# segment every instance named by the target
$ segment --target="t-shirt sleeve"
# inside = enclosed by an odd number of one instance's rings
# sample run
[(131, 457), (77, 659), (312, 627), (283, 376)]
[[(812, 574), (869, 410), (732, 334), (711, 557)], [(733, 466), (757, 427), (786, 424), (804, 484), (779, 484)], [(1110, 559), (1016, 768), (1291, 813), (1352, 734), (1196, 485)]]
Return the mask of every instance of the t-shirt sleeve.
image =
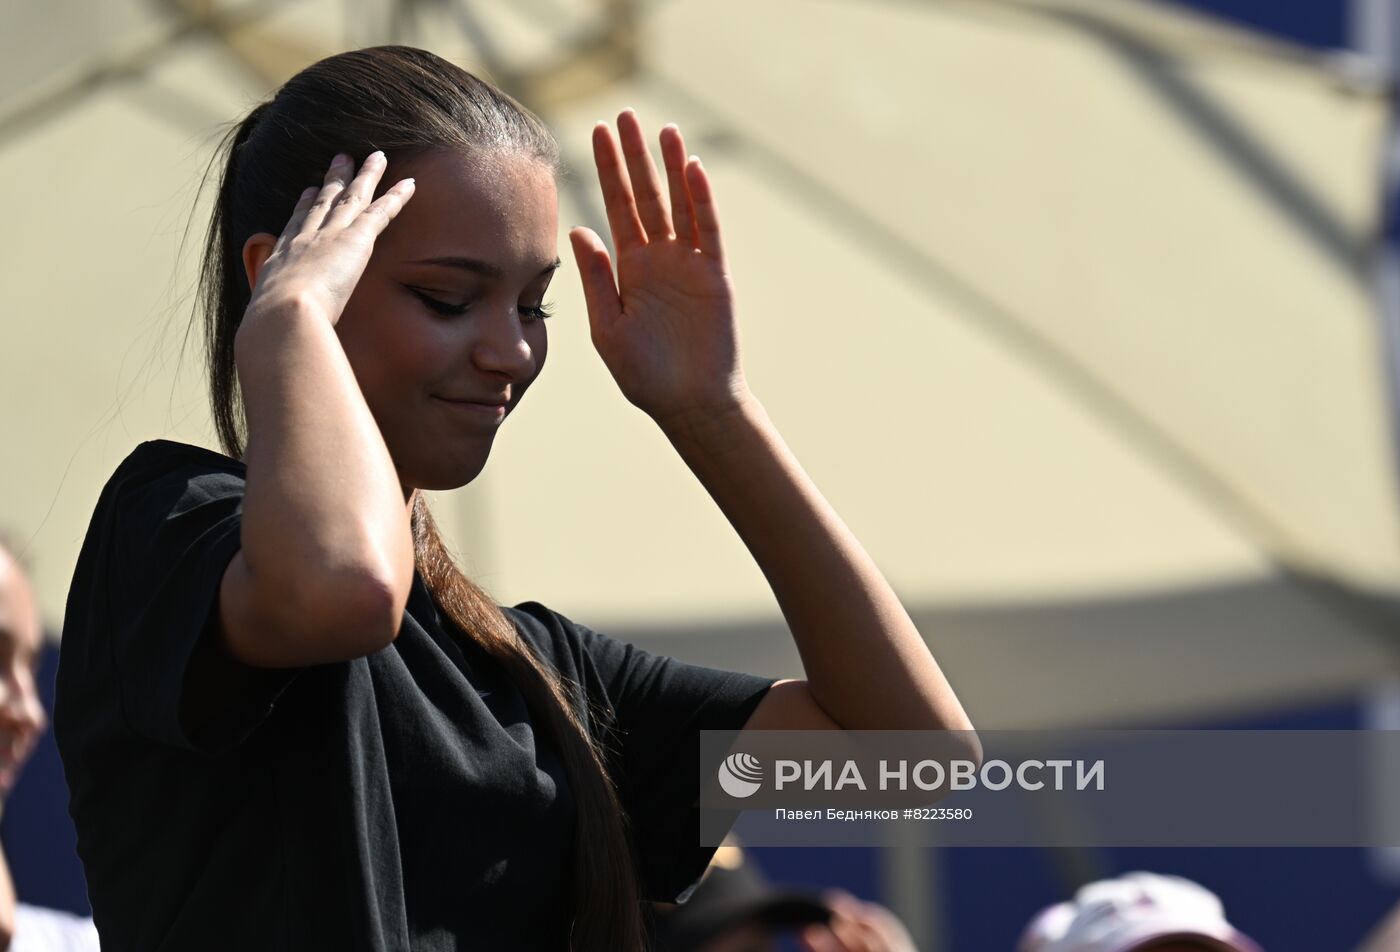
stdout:
[[(296, 674), (295, 669), (263, 669), (245, 665), (226, 655), (218, 635), (218, 598), (224, 572), (239, 548), (244, 482), (242, 464), (206, 450), (163, 441), (143, 444), (119, 470), (102, 502), (113, 509), (104, 521), (107, 537), (98, 541), (96, 578), (106, 585), (109, 613), (102, 624), (107, 630), (111, 669), (129, 728), (150, 740), (212, 754), (240, 742), (266, 717), (274, 700)], [(216, 700), (201, 695), (198, 705), (188, 704), (190, 692), (212, 692)], [(195, 720), (188, 712), (197, 706), (202, 714)]]
[(700, 788), (700, 730), (740, 730), (777, 679), (696, 665), (645, 650), (582, 626), (536, 602), (515, 606), (552, 629), (555, 639), (564, 638), (589, 705), (612, 710), (605, 727), (596, 716), (592, 721), (610, 750), (615, 779), (637, 851), (643, 899), (676, 902), (698, 881), (716, 848), (700, 846), (698, 797)]

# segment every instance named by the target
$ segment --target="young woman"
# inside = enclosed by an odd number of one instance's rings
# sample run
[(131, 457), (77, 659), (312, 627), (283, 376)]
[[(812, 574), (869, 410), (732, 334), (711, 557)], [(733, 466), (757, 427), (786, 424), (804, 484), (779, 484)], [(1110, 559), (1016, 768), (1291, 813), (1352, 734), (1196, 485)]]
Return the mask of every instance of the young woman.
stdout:
[[(807, 679), (781, 681), (679, 663), (607, 638), (536, 602), (500, 607), (453, 565), (418, 490), (459, 488), (480, 474), (498, 430), (545, 364), (545, 297), (557, 259), (556, 145), (536, 117), (489, 84), (422, 50), (388, 46), (340, 54), (308, 67), (239, 124), (228, 148), (203, 270), (211, 398), (223, 453), (161, 440), (139, 445), (104, 487), (80, 557), (68, 602), (55, 720), (91, 899), (104, 950), (643, 949), (646, 937), (638, 899), (673, 901), (697, 879), (711, 851), (697, 846), (698, 731), (706, 729), (970, 729), (966, 715), (886, 581), (795, 462), (745, 382), (736, 345), (735, 310), (709, 178), (674, 126), (663, 129), (664, 184), (632, 112), (594, 130), (594, 152), (618, 260), (586, 227), (569, 232), (583, 282), (593, 342), (626, 398), (653, 418), (735, 527), (769, 579), (802, 657)], [(871, 399), (842, 385), (840, 399)]]

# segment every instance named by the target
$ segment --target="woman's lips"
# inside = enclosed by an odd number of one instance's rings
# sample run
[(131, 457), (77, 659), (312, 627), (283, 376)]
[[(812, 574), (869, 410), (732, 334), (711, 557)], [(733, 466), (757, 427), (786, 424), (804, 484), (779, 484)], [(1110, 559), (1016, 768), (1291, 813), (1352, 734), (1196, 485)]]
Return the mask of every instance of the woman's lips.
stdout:
[(435, 395), (435, 398), (457, 411), (464, 413), (472, 417), (483, 421), (499, 423), (504, 418), (506, 407), (504, 403), (493, 403), (465, 400), (452, 399)]

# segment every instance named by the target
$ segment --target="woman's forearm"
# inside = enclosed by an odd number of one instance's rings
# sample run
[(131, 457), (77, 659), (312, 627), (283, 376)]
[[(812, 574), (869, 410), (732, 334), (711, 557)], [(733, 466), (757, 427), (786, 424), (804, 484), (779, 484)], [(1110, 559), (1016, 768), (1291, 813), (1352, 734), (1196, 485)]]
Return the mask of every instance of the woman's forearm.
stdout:
[(800, 653), (811, 694), (827, 715), (844, 729), (928, 729), (971, 730), (972, 725), (943, 674), (898, 598), (856, 538), (818, 491), (774, 427), (760, 403), (750, 395), (729, 412), (661, 423), (663, 431), (742, 538), (770, 585)]
[(736, 305), (710, 177), (673, 124), (659, 136), (666, 177), (663, 183), (635, 112), (626, 109), (618, 118), (619, 140), (605, 122), (594, 126), (593, 149), (618, 263), (614, 282), (612, 256), (596, 232), (580, 226), (570, 232), (589, 310), (591, 340), (627, 399), (654, 419), (741, 536), (769, 582), (796, 643), (807, 675), (806, 685), (774, 684), (754, 711), (749, 723), (868, 729), (970, 729), (970, 722), (916, 628), (875, 565), (805, 474), (745, 385), (739, 355)]
[(236, 362), (248, 423), (247, 476), (242, 527), (243, 553), (250, 581), (271, 604), (287, 605), (286, 620), (313, 614), (326, 622), (325, 631), (339, 627), (346, 612), (358, 616), (357, 628), (373, 642), (394, 636), (412, 582), (413, 556), (408, 511), (396, 469), (330, 321), (312, 310), (291, 304), (272, 312), (251, 308), (236, 336)]

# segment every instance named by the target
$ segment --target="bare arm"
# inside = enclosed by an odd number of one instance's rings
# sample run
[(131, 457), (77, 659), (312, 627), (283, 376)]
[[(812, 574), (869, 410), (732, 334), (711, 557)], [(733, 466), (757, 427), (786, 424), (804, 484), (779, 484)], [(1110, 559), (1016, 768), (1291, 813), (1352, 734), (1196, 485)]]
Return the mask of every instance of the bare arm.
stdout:
[[(743, 539), (770, 584), (802, 658), (807, 680), (775, 683), (745, 726), (754, 729), (971, 729), (971, 723), (911, 619), (871, 559), (808, 478), (748, 388), (740, 365), (734, 299), (709, 179), (698, 159), (687, 158), (679, 130), (672, 126), (662, 130), (661, 145), (669, 188), (669, 204), (636, 117), (629, 111), (619, 116), (620, 145), (605, 124), (594, 128), (594, 153), (617, 252), (616, 284), (608, 252), (593, 231), (578, 227), (571, 234), (587, 297), (593, 342), (625, 396), (656, 421)], [(971, 756), (979, 756), (975, 734), (965, 737)]]
[(256, 289), (235, 340), (236, 363), (248, 419), (247, 470), (241, 550), (230, 563), (220, 588), (220, 618), (229, 652), (238, 660), (264, 667), (294, 666), (361, 656), (387, 645), (396, 635), (412, 581), (413, 557), (407, 505), (393, 463), (333, 328), (370, 255), (375, 238), (411, 194), (402, 182), (369, 204), (385, 163), (376, 153), (355, 177), (348, 161), (332, 168), (320, 193), (308, 189), (281, 236), (255, 235), (244, 249), (245, 264)]
[[(941, 670), (895, 593), (853, 534), (819, 492), (774, 427), (758, 400), (749, 396), (728, 413), (668, 420), (662, 430), (739, 534), (768, 580), (802, 659), (811, 701), (839, 727), (847, 729), (923, 729), (972, 730), (972, 725)], [(748, 727), (823, 727), (819, 718), (797, 724), (787, 722), (802, 715), (803, 698), (790, 696), (801, 682), (785, 682), (775, 686), (774, 706), (764, 712), (762, 701)]]

